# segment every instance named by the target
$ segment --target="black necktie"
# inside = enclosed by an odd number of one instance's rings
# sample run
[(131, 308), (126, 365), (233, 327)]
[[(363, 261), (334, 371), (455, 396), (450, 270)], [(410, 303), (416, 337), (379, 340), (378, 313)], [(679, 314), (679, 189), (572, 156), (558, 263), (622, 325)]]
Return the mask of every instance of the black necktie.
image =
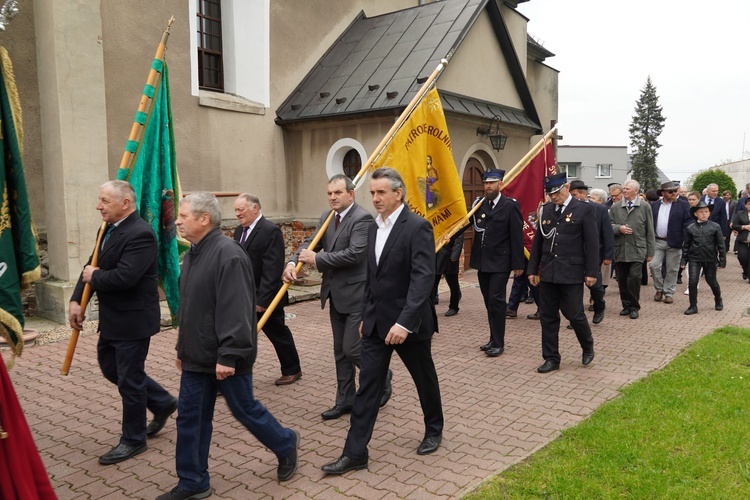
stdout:
[(493, 210), (494, 206), (494, 201), (491, 200), (489, 203), (489, 209), (490, 211)]
[(116, 226), (112, 224), (111, 223), (108, 227), (103, 239), (102, 244), (102, 248), (103, 248), (113, 232), (116, 228)]
[(341, 218), (340, 214), (336, 214), (335, 219), (335, 229), (338, 229), (340, 224)]
[(248, 226), (243, 228), (243, 231), (240, 242), (243, 245), (246, 240), (249, 233), (250, 226)]
[(629, 210), (632, 209), (633, 203), (632, 201), (628, 201), (628, 208)]
[(555, 213), (558, 218), (559, 218), (562, 213), (563, 207), (563, 205), (557, 205), (556, 208)]
[(714, 199), (710, 198), (709, 197), (708, 204), (710, 206), (712, 206), (714, 203)]

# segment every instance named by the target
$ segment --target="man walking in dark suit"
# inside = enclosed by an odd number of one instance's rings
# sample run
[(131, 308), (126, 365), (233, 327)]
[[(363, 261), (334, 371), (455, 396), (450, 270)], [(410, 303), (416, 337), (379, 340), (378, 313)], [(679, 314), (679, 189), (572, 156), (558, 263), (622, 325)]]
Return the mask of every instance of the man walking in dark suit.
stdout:
[(542, 353), (545, 361), (536, 371), (546, 373), (559, 369), (561, 357), (558, 348), (558, 340), (560, 321), (559, 311), (570, 321), (583, 352), (582, 365), (589, 365), (594, 360), (594, 343), (589, 324), (583, 310), (583, 283), (590, 287), (596, 283), (599, 272), (599, 248), (598, 237), (592, 205), (576, 199), (569, 194), (566, 173), (560, 173), (545, 178), (545, 190), (551, 201), (541, 207), (538, 228), (533, 241), (528, 270), (530, 284), (540, 287), (539, 313), (542, 331)]
[(728, 253), (729, 249), (732, 231), (730, 223), (734, 214), (736, 210), (737, 205), (737, 201), (731, 199), (732, 197), (732, 192), (726, 189), (722, 194), (722, 198), (725, 203), (725, 211), (727, 214), (727, 225), (728, 229), (724, 235), (725, 239), (725, 249)]
[(729, 222), (727, 214), (726, 205), (725, 201), (719, 195), (719, 188), (717, 184), (711, 183), (706, 188), (706, 194), (703, 200), (711, 211), (710, 220), (720, 225), (720, 227), (725, 240), (730, 233)]
[[(258, 319), (260, 319), (282, 286), (281, 278), (284, 268), (285, 247), (281, 230), (273, 223), (264, 218), (262, 214), (260, 201), (254, 194), (244, 193), (238, 196), (234, 204), (235, 215), (241, 224), (235, 229), (234, 239), (242, 245), (250, 257), (257, 294), (256, 310)], [(284, 306), (288, 303), (288, 294), (286, 294), (271, 314), (262, 330), (273, 345), (281, 365), (282, 376), (275, 381), (276, 386), (289, 385), (300, 379), (302, 375), (299, 357), (291, 331), (285, 324)]]
[(484, 201), (473, 217), (474, 233), (470, 262), (470, 266), (478, 271), (478, 279), (488, 316), (490, 335), (490, 341), (479, 348), (492, 358), (501, 355), (504, 351), (504, 342), (507, 304), (506, 299), (506, 289), (511, 270), (516, 277), (523, 274), (524, 262), (523, 224), (519, 204), (513, 199), (501, 194), (502, 181), (505, 171), (497, 169), (491, 169), (483, 173), (485, 193)]
[(593, 301), (594, 310), (593, 323), (598, 324), (603, 321), (606, 304), (604, 298), (605, 294), (605, 290), (602, 279), (601, 267), (611, 265), (614, 253), (614, 236), (612, 230), (611, 221), (609, 215), (609, 211), (605, 205), (596, 203), (589, 202), (588, 197), (588, 192), (589, 188), (582, 180), (573, 180), (569, 186), (569, 192), (575, 198), (583, 202), (590, 203), (594, 213), (595, 221), (598, 235), (599, 249), (599, 272), (597, 275), (597, 281), (593, 286), (589, 287), (591, 298)]
[[(655, 235), (654, 258), (649, 262), (656, 292), (654, 298), (656, 302), (663, 301), (667, 304), (673, 304), (685, 230), (694, 221), (690, 215), (690, 207), (688, 202), (679, 199), (673, 182), (665, 182), (657, 192), (662, 198), (651, 204)], [(661, 275), (663, 265), (666, 271), (665, 276)]]
[[(80, 304), (85, 282), (90, 284), (99, 301), (99, 339), (97, 347), (98, 362), (105, 378), (117, 386), (123, 403), (122, 436), (118, 445), (98, 459), (104, 465), (121, 462), (147, 450), (146, 437), (156, 435), (164, 426), (168, 418), (177, 408), (177, 399), (145, 374), (145, 360), (148, 354), (151, 336), (160, 332), (160, 311), (157, 278), (157, 243), (153, 229), (137, 214), (135, 194), (130, 184), (124, 181), (111, 181), (101, 185), (96, 208), (108, 225), (99, 254), (98, 267), (91, 266), (91, 257), (85, 266), (72, 295), (69, 307), (69, 319), (71, 327), (81, 330), (85, 316)], [(147, 407), (154, 415), (154, 420), (146, 427), (146, 412)]]
[[(335, 215), (316, 249), (308, 248), (312, 238), (308, 238), (301, 245), (293, 261), (287, 264), (283, 277), (285, 282), (293, 282), (296, 278), (296, 262), (303, 262), (313, 266), (323, 273), (320, 294), (322, 309), (327, 300), (330, 304), (329, 311), (333, 336), (333, 345), (337, 382), (335, 405), (321, 414), (324, 420), (334, 419), (351, 412), (356, 392), (356, 369), (360, 367), (360, 355), (361, 347), (359, 329), (361, 321), (362, 303), (367, 270), (367, 231), (374, 217), (355, 202), (355, 186), (349, 178), (342, 174), (336, 174), (329, 180), (327, 188), (328, 202)], [(390, 371), (381, 401), (381, 407), (386, 404), (391, 395), (391, 376)], [(326, 210), (321, 216), (316, 234), (331, 212)]]
[(389, 168), (379, 168), (373, 172), (370, 182), (370, 190), (375, 208), (379, 214), (374, 224), (370, 225), (368, 235), (368, 267), (364, 299), (361, 330), (362, 340), (360, 387), (355, 397), (348, 434), (342, 455), (339, 459), (322, 467), (327, 474), (341, 474), (352, 470), (368, 468), (367, 446), (372, 435), (392, 353), (396, 352), (405, 364), (415, 383), (424, 416), (425, 435), (417, 450), (417, 454), (429, 454), (437, 450), (441, 441), (444, 421), (438, 379), (431, 353), (431, 339), (437, 328), (437, 319), (431, 294), (435, 269), (434, 237), (430, 222), (412, 213), (404, 203), (405, 188), (399, 173)]

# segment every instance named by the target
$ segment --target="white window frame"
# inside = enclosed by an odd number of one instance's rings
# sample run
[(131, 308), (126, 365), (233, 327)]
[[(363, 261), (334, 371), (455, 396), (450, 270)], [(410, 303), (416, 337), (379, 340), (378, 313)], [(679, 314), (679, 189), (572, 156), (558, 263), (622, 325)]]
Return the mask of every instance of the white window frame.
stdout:
[[(579, 162), (562, 162), (557, 165), (565, 168), (565, 172), (567, 175), (568, 179), (574, 179), (580, 177), (580, 169), (582, 164)], [(570, 165), (576, 168), (575, 175), (570, 175), (569, 170)]]
[[(225, 99), (222, 93), (198, 88), (198, 70), (197, 9), (199, 0), (188, 0), (189, 8), (191, 79), (191, 94), (200, 97), (200, 104), (238, 111), (257, 112), (257, 107), (270, 108), (270, 0), (221, 0), (222, 22), (222, 47)], [(245, 100), (252, 109), (239, 109)], [(219, 105), (225, 100), (230, 106)]]
[[(598, 164), (596, 165), (597, 169), (597, 178), (612, 178), (612, 169), (613, 165), (611, 163), (609, 164)], [(608, 167), (609, 169), (609, 174), (605, 175), (602, 174), (602, 167)]]

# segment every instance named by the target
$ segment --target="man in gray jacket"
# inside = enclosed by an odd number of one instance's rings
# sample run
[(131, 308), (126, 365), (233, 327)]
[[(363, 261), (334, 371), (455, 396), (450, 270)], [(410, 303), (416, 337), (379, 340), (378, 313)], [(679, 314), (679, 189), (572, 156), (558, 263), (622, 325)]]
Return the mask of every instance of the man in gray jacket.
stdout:
[(623, 197), (621, 201), (613, 204), (610, 213), (614, 235), (615, 252), (614, 256), (622, 306), (621, 316), (628, 316), (632, 319), (638, 319), (640, 306), (639, 302), (643, 262), (651, 262), (655, 252), (655, 237), (652, 210), (650, 205), (638, 196), (640, 185), (636, 180), (628, 180), (623, 185), (622, 189)]
[[(361, 320), (362, 305), (367, 269), (366, 255), (368, 227), (374, 220), (371, 214), (355, 202), (355, 186), (349, 178), (341, 173), (330, 178), (327, 187), (328, 202), (335, 214), (319, 244), (314, 250), (309, 248), (312, 238), (306, 239), (301, 245), (293, 260), (287, 264), (283, 277), (284, 281), (291, 282), (296, 279), (296, 263), (302, 262), (313, 266), (322, 273), (322, 283), (320, 292), (321, 308), (328, 300), (333, 339), (333, 344), (337, 381), (335, 405), (321, 414), (324, 420), (335, 419), (351, 412), (356, 390), (356, 370), (360, 365), (361, 342), (358, 330)], [(380, 406), (385, 405), (391, 396), (391, 371), (389, 370)], [(330, 213), (327, 209), (321, 216), (316, 232), (320, 229)]]
[(211, 193), (199, 192), (187, 196), (181, 201), (176, 224), (182, 236), (193, 244), (183, 261), (180, 279), (179, 331), (177, 345), (177, 368), (182, 370), (177, 423), (176, 470), (180, 481), (171, 491), (160, 496), (156, 500), (206, 498), (212, 494), (208, 471), (208, 458), (217, 390), (221, 391), (232, 413), (256, 438), (279, 458), (277, 477), (280, 482), (291, 478), (298, 466), (299, 433), (284, 427), (253, 397), (252, 368), (257, 353), (256, 304), (253, 275), (249, 257), (239, 244), (223, 235), (219, 227), (222, 219), (218, 201)]

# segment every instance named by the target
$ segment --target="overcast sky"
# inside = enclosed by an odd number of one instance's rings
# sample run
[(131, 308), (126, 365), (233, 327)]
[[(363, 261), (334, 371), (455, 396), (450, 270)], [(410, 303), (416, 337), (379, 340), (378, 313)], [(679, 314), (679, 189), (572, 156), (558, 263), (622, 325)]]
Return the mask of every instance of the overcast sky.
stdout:
[(555, 55), (544, 62), (559, 71), (559, 127), (563, 145), (630, 145), (628, 129), (641, 91), (650, 75), (666, 118), (657, 164), (671, 180), (685, 180), (691, 174), (727, 160), (741, 160), (744, 152), (750, 152), (750, 0), (722, 0), (714, 2), (700, 2), (693, 0), (632, 0), (625, 2), (602, 0), (532, 0), (520, 4), (517, 10), (530, 19), (527, 31)]

